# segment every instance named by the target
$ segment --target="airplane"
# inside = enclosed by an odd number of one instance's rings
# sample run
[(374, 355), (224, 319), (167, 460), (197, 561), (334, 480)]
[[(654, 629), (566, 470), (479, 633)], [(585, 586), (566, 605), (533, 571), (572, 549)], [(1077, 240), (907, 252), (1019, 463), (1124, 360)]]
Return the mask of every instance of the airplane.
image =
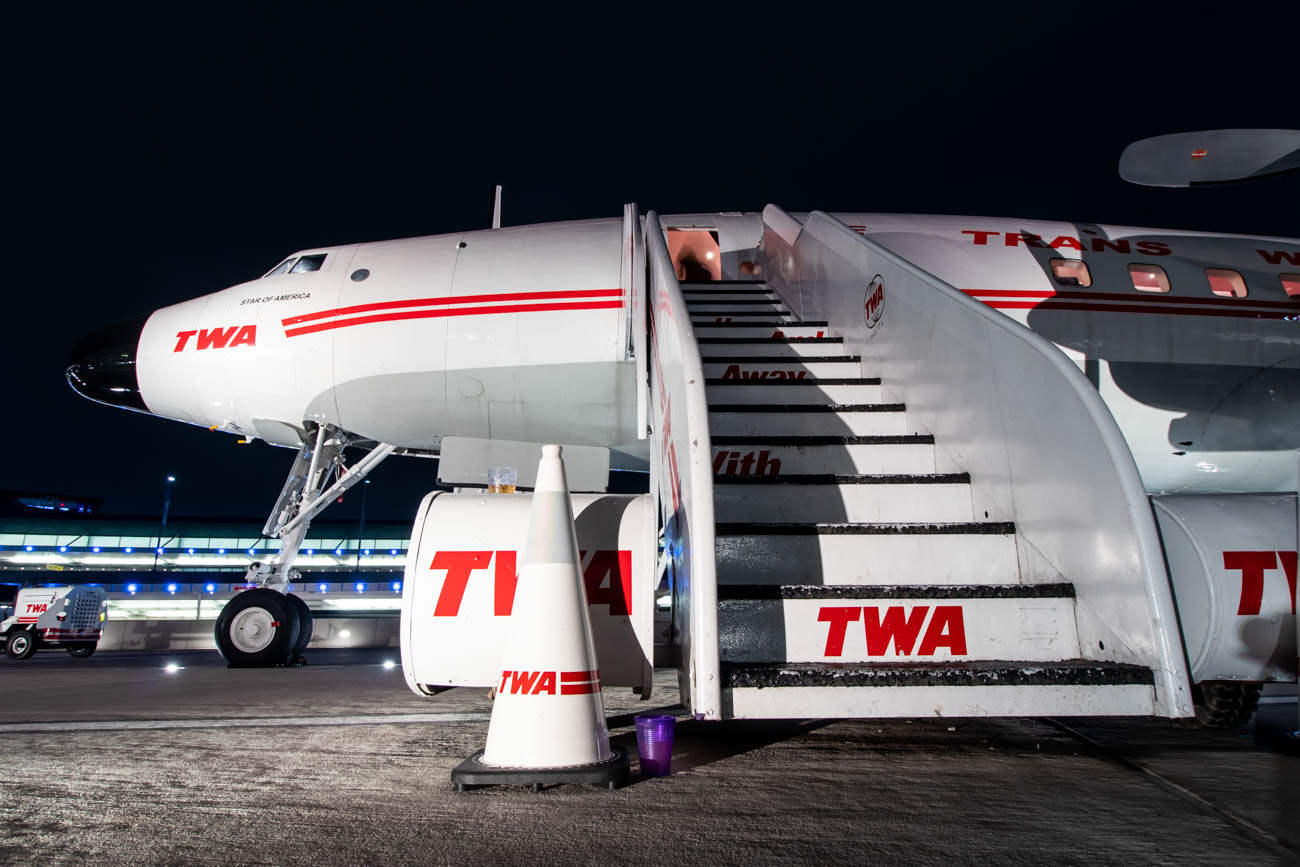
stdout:
[[(275, 560), (249, 565), (248, 589), (227, 604), (215, 628), (218, 646), (230, 665), (280, 665), (301, 653), (311, 635), (310, 612), (289, 589), (296, 550), (312, 517), (389, 455), (444, 458), (443, 479), (472, 489), (488, 469), (470, 444), (490, 443), (520, 455), (551, 441), (598, 454), (597, 467), (650, 472), (674, 584), (674, 629), (682, 633), (683, 697), (703, 717), (904, 715), (917, 709), (819, 697), (784, 707), (762, 703), (744, 680), (772, 649), (722, 660), (691, 578), (715, 567), (689, 545), (714, 548), (715, 522), (687, 488), (715, 488), (719, 620), (757, 616), (743, 605), (783, 598), (787, 652), (800, 642), (796, 593), (725, 589), (782, 557), (765, 534), (810, 535), (823, 572), (790, 582), (844, 593), (830, 584), (870, 584), (861, 562), (895, 557), (867, 547), (839, 560), (832, 547), (947, 526), (1012, 536), (1011, 567), (1045, 585), (1050, 574), (1070, 578), (1045, 517), (1025, 512), (1037, 485), (1059, 500), (1087, 496), (1061, 487), (1095, 441), (1108, 440), (1120, 491), (1133, 466), (1140, 475), (1132, 557), (1146, 570), (1147, 625), (1117, 628), (1124, 603), (1100, 590), (1071, 589), (1075, 618), (1019, 603), (1020, 649), (1079, 632), (1065, 658), (1111, 664), (1154, 659), (1156, 699), (1100, 701), (1095, 712), (1190, 716), (1223, 726), (1248, 716), (1265, 681), (1295, 680), (1296, 447), (1300, 446), (1300, 240), (1024, 219), (841, 212), (644, 215), (501, 227), (499, 188), (492, 229), (296, 251), (254, 280), (146, 313), (88, 334), (68, 354), (69, 385), (92, 400), (299, 451), (264, 532), (283, 541)], [(934, 587), (913, 589), (908, 606), (809, 607), (817, 632), (799, 665), (836, 665), (835, 635), (861, 641), (845, 623), (865, 623), (865, 655), (897, 663), (960, 658), (956, 628), (971, 629), (973, 613), (941, 625)], [(1293, 172), (1300, 132), (1215, 131), (1144, 146), (1120, 162), (1128, 179), (1173, 186)], [(879, 480), (972, 485), (976, 511), (934, 521), (862, 517), (850, 495)], [(972, 421), (993, 441), (967, 442), (946, 412), (960, 389), (1003, 401), (1004, 427), (989, 434), (997, 417)], [(943, 347), (913, 359), (906, 343), (926, 338), (925, 311), (985, 356), (931, 370)], [(861, 448), (919, 446), (936, 451), (923, 471), (869, 471)], [(988, 447), (1037, 456), (1038, 480), (1003, 479), (1024, 469), (979, 466)], [(903, 426), (882, 435), (855, 425), (893, 407)], [(761, 500), (759, 484), (777, 480), (785, 463), (785, 506)], [(1043, 705), (992, 702), (993, 712), (1061, 712), (1054, 698)], [(814, 486), (807, 523), (792, 531), (800, 486)], [(1033, 366), (1018, 372), (990, 370), (1021, 351), (1032, 351)], [(894, 650), (873, 651), (872, 623), (899, 639)], [(1020, 659), (995, 635), (983, 659)], [(707, 411), (710, 428), (692, 442), (679, 439)], [(1038, 396), (1038, 412), (1014, 403), (1010, 390)], [(1112, 557), (1098, 529), (1089, 557)], [(761, 536), (768, 540), (747, 554), (726, 548)], [(705, 386), (710, 407), (683, 408)], [(858, 394), (880, 388), (875, 415)], [(1042, 426), (1038, 442), (1021, 443), (1030, 424)], [(1047, 685), (1026, 680), (1025, 694), (1046, 695)], [(348, 448), (366, 450), (349, 468), (343, 460)], [(995, 594), (1020, 599), (1004, 579)], [(712, 441), (708, 455), (681, 453)]]

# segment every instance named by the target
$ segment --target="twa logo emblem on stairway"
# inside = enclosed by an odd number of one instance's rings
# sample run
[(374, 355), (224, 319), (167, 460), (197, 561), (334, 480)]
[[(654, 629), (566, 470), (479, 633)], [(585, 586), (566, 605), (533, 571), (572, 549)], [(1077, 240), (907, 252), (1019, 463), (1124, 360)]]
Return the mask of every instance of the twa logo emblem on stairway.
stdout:
[(873, 330), (879, 322), (883, 313), (884, 293), (884, 283), (881, 275), (877, 274), (866, 289), (864, 297), (864, 311), (866, 327)]
[(863, 625), (867, 657), (933, 657), (944, 647), (952, 657), (967, 655), (967, 646), (962, 605), (938, 605), (933, 607), (933, 616), (927, 618), (931, 606), (913, 605), (908, 612), (903, 605), (888, 606), (821, 606), (817, 620), (829, 624), (824, 653), (827, 658), (842, 657), (849, 624), (860, 621)]
[(755, 379), (759, 380), (770, 379), (806, 379), (808, 371), (801, 371), (772, 369), (758, 370), (742, 370), (740, 364), (730, 364), (723, 373), (721, 379)]

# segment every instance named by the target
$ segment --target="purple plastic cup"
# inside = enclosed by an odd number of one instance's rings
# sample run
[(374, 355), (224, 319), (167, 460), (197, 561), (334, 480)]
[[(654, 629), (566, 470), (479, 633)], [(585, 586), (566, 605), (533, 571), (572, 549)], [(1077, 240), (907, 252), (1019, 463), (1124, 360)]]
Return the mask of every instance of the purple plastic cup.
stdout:
[(661, 777), (670, 775), (675, 719), (672, 715), (641, 715), (635, 717), (641, 772), (643, 776), (654, 777)]

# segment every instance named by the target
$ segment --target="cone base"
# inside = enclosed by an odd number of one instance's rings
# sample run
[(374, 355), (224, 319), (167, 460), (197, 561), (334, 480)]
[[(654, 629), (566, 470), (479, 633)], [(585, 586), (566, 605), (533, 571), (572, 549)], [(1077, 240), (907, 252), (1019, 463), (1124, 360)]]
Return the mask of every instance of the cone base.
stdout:
[(628, 753), (619, 747), (611, 746), (611, 759), (586, 765), (557, 768), (516, 768), (486, 765), (481, 762), (483, 751), (478, 751), (451, 771), (451, 781), (456, 792), (463, 792), (469, 789), (498, 785), (531, 785), (536, 792), (543, 785), (582, 783), (615, 789), (627, 784), (629, 773)]

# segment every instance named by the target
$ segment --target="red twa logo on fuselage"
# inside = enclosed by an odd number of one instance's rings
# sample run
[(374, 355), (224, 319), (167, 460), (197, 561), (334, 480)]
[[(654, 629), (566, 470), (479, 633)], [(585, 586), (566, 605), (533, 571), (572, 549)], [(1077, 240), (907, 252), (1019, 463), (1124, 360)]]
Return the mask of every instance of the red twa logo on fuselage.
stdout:
[[(446, 574), (435, 604), (434, 617), (454, 617), (460, 615), (462, 602), (472, 573), (493, 566), (493, 616), (511, 616), (517, 584), (517, 551), (440, 551), (435, 553), (430, 570), (445, 570)], [(628, 550), (579, 551), (583, 562), (583, 579), (589, 606), (607, 605), (610, 616), (630, 615), (632, 605), (632, 552)]]
[(256, 342), (256, 325), (234, 326), (207, 329), (182, 331), (177, 333), (177, 342), (173, 351), (180, 352), (186, 349), (191, 337), (195, 337), (193, 348), (200, 350), (231, 348), (243, 345), (253, 346)]

